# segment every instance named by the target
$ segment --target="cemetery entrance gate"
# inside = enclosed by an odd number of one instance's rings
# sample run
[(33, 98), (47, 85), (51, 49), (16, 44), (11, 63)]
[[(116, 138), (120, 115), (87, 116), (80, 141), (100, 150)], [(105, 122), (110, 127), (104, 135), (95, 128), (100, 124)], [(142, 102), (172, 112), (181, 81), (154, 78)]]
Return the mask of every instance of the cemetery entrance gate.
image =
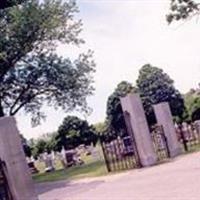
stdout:
[(101, 144), (104, 157), (106, 165), (108, 172), (131, 169), (140, 167), (140, 164), (139, 159), (134, 147), (134, 143), (133, 139), (129, 136), (123, 136), (125, 137), (119, 136), (114, 139), (109, 140), (101, 139)]
[(170, 157), (170, 155), (167, 139), (164, 132), (163, 127), (160, 125), (153, 125), (155, 126), (151, 127), (151, 135), (154, 148), (157, 155), (157, 160), (160, 161), (161, 161)]
[(123, 136), (109, 137), (102, 137), (101, 140), (101, 144), (104, 157), (104, 158), (108, 172), (123, 170), (125, 170), (142, 167), (141, 166), (141, 164), (138, 152), (137, 150), (137, 146), (135, 141), (130, 123), (130, 117), (128, 112), (124, 112), (124, 117), (126, 125), (126, 133), (123, 134)]

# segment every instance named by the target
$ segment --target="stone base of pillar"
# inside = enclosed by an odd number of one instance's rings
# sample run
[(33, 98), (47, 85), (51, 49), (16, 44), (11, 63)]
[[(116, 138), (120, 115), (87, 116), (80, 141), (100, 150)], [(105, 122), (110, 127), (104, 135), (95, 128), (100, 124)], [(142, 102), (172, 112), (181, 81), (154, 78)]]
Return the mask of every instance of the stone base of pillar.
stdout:
[(148, 158), (143, 158), (141, 161), (142, 167), (147, 167), (155, 165), (157, 163), (157, 159), (156, 161), (155, 157), (146, 157)]
[(170, 153), (170, 157), (173, 158), (181, 154), (182, 152), (181, 148), (179, 147), (175, 149), (171, 149)]
[(30, 171), (27, 164), (24, 152), (22, 146), (21, 140), (18, 129), (17, 128), (15, 119), (12, 117), (4, 117), (0, 118), (0, 158), (6, 163), (7, 180), (12, 194), (13, 200), (37, 200), (38, 198), (36, 194), (34, 189), (34, 185), (32, 180)]

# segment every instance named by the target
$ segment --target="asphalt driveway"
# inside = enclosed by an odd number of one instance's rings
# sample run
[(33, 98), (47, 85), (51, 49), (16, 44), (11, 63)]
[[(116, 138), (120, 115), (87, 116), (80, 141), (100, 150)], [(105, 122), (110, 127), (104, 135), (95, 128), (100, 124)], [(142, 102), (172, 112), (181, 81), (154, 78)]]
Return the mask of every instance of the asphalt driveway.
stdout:
[(115, 175), (69, 182), (65, 181), (58, 182), (37, 184), (36, 187), (40, 200), (200, 200), (200, 153), (187, 154), (189, 155), (180, 156), (170, 162), (152, 167), (133, 170)]

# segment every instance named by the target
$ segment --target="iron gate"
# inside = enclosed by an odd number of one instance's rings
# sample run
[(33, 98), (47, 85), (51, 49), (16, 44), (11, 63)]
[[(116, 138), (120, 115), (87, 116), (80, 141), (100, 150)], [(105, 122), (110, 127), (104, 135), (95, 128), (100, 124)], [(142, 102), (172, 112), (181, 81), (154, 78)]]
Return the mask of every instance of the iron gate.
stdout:
[(153, 142), (154, 148), (157, 154), (158, 161), (161, 161), (170, 157), (170, 154), (168, 146), (167, 139), (164, 133), (163, 127), (160, 125), (154, 125), (152, 128), (151, 134)]
[(135, 152), (134, 143), (131, 137), (129, 136), (122, 137), (118, 136), (117, 138), (110, 141), (101, 140), (101, 144), (103, 152), (106, 165), (109, 172), (124, 170), (140, 167), (140, 163), (137, 154), (137, 152)]

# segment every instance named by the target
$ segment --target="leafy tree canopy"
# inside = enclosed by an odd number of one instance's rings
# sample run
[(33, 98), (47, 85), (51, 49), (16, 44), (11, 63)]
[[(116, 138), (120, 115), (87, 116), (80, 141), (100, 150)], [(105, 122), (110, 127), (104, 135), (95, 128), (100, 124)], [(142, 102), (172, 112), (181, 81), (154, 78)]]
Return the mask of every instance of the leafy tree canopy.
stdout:
[(200, 3), (194, 0), (171, 0), (170, 7), (170, 11), (168, 15), (166, 17), (168, 23), (175, 21), (183, 20), (192, 18), (194, 16), (199, 14), (200, 4)]
[(123, 97), (127, 95), (128, 93), (135, 92), (136, 90), (132, 85), (131, 83), (124, 81), (122, 81), (122, 82), (118, 84), (116, 89), (114, 91), (109, 97), (107, 101), (107, 110), (106, 108), (107, 120), (110, 128), (111, 128), (118, 134), (122, 133), (126, 128), (125, 124), (124, 117), (120, 101), (120, 97)]
[(33, 148), (33, 156), (36, 158), (41, 154), (47, 151), (46, 147), (47, 145), (47, 141), (45, 139), (41, 138), (38, 139), (38, 141), (37, 139)]
[(22, 144), (23, 149), (26, 157), (31, 157), (32, 155), (32, 150), (29, 144), (28, 143), (27, 139), (22, 135), (20, 133), (20, 136)]
[(142, 99), (147, 117), (148, 120), (150, 124), (155, 123), (155, 117), (153, 111), (152, 105), (155, 104), (163, 102), (168, 102), (170, 106), (172, 113), (173, 116), (177, 116), (181, 118), (182, 118), (185, 109), (184, 102), (183, 98), (179, 91), (174, 87), (173, 83), (174, 83), (172, 79), (165, 73), (164, 73), (162, 69), (155, 67), (151, 66), (150, 64), (146, 64), (141, 68), (139, 72), (139, 76), (137, 80), (137, 84), (138, 90)]
[(0, 116), (9, 115), (14, 115), (21, 110), (31, 114), (33, 124), (38, 124), (41, 118), (45, 118), (45, 114), (41, 112), (41, 108), (44, 102), (56, 108), (60, 107), (65, 111), (76, 109), (86, 111), (87, 107), (86, 98), (93, 93), (94, 88), (92, 86), (93, 80), (92, 76), (95, 65), (92, 58), (92, 53), (90, 50), (88, 53), (79, 55), (73, 62), (68, 58), (63, 58), (56, 54), (56, 48), (59, 43), (74, 45), (81, 45), (84, 41), (78, 36), (82, 29), (82, 21), (73, 19), (78, 10), (75, 1), (47, 0), (42, 1), (36, 0), (25, 1), (21, 6), (16, 6), (0, 11)]
[(188, 93), (187, 92), (184, 96), (186, 106), (189, 114), (190, 120), (195, 121), (195, 120), (199, 120), (200, 118), (200, 93), (199, 89), (195, 90), (196, 89), (194, 89), (190, 90)]
[(0, 9), (5, 9), (16, 5), (20, 4), (26, 0), (0, 0)]
[(57, 132), (52, 132), (54, 133), (50, 133), (44, 134), (40, 137), (37, 139), (31, 139), (27, 141), (28, 144), (31, 150), (31, 155), (32, 153), (33, 157), (37, 159), (39, 155), (45, 152), (50, 153), (57, 150), (57, 146), (56, 140)]
[(196, 97), (193, 102), (191, 106), (191, 114), (192, 112), (191, 117), (192, 121), (200, 120), (200, 96), (198, 97)]
[(90, 126), (86, 120), (83, 120), (75, 116), (67, 116), (63, 121), (63, 122), (59, 128), (58, 131), (58, 136), (56, 137), (58, 146), (61, 150), (62, 146), (64, 146), (66, 150), (67, 149), (75, 148), (81, 144), (89, 145), (92, 144), (96, 144), (97, 138), (95, 130), (93, 126)]
[(101, 122), (94, 124), (93, 125), (94, 128), (97, 133), (101, 135), (102, 134), (106, 132), (108, 127), (107, 122), (106, 120), (105, 122)]

